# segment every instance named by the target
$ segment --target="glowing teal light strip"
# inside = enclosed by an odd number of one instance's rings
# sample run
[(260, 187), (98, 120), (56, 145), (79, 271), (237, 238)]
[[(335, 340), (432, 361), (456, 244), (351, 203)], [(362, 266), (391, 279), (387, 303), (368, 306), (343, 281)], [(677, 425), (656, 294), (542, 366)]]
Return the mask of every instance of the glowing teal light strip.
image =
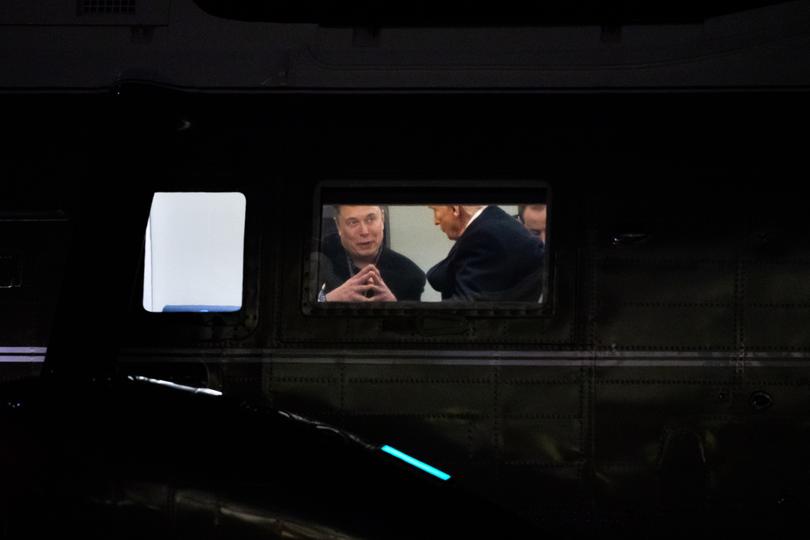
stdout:
[(409, 464), (418, 468), (445, 481), (452, 477), (446, 473), (414, 458), (388, 445), (383, 445), (381, 450), (404, 461)]

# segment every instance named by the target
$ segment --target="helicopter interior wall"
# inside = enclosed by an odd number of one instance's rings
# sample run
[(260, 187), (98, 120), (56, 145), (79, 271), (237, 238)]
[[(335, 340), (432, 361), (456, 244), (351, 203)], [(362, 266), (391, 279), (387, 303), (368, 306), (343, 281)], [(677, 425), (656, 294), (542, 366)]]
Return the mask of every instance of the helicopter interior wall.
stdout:
[[(65, 196), (69, 221), (84, 215), (78, 257), (101, 268), (89, 280), (74, 260), (56, 316), (61, 326), (48, 369), (63, 374), (97, 361), (112, 364), (119, 373), (148, 375), (210, 387), (263, 404), (302, 412), (394, 446), (419, 450), (438, 466), (454, 472), (463, 484), (539, 521), (559, 520), (575, 528), (586, 507), (642, 521), (691, 499), (721, 515), (737, 503), (776, 512), (782, 499), (801, 506), (808, 502), (795, 466), (810, 447), (801, 419), (807, 406), (807, 379), (801, 372), (810, 348), (805, 332), (808, 240), (800, 201), (789, 182), (807, 175), (798, 140), (787, 135), (790, 124), (807, 124), (797, 105), (806, 95), (746, 95), (546, 96), (542, 106), (535, 96), (288, 96), (246, 98), (173, 96), (145, 113), (110, 95), (24, 103), (13, 124), (21, 133), (11, 186), (31, 180)], [(537, 178), (550, 183), (554, 196), (551, 218), (552, 311), (536, 316), (450, 313), (430, 319), (404, 313), (386, 318), (357, 314), (334, 319), (305, 314), (300, 307), (303, 276), (314, 227), (313, 196), (323, 178), (404, 180), (481, 179)], [(141, 301), (143, 235), (151, 192), (182, 191), (240, 191), (247, 199), (243, 309), (235, 314), (156, 314), (144, 312)], [(77, 154), (87, 162), (87, 183), (61, 180)], [(118, 187), (96, 206), (89, 180), (115, 180)], [(29, 149), (39, 134), (26, 125), (49, 117), (48, 144)], [(43, 248), (32, 223), (28, 250)], [(90, 255), (101, 245), (112, 250), (103, 257)], [(20, 190), (24, 199), (35, 200), (38, 192)]]

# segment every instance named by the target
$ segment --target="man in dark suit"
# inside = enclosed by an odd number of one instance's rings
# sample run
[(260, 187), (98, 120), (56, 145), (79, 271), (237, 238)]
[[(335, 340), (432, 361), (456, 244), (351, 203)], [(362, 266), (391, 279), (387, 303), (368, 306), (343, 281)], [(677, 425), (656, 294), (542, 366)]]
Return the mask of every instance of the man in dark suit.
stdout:
[(537, 302), (542, 292), (543, 263), (545, 247), (516, 220), (496, 206), (435, 205), (430, 207), (434, 212), (434, 221), (450, 239), (456, 242), (445, 259), (437, 264), (428, 271), (427, 278), (432, 287), (441, 292), (443, 301), (510, 301)]
[(337, 302), (390, 302), (407, 300), (419, 302), (426, 280), (424, 272), (410, 259), (384, 246), (384, 217), (382, 207), (374, 205), (335, 205), (335, 221), (337, 232), (324, 238), (321, 245), (321, 258), (319, 266), (318, 301)]

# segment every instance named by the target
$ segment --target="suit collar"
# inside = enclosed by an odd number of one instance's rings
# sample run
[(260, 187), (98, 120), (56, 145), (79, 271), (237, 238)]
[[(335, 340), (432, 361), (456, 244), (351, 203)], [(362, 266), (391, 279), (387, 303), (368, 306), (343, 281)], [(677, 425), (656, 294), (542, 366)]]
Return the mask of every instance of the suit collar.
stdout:
[(483, 206), (477, 210), (470, 219), (465, 228), (465, 231), (482, 213), (487, 208), (489, 208), (487, 206)]
[(476, 214), (475, 219), (470, 221), (461, 236), (455, 241), (457, 242), (462, 239), (469, 230), (474, 230), (478, 227), (480, 227), (482, 223), (497, 217), (499, 212), (503, 212), (497, 206), (488, 205), (479, 210)]

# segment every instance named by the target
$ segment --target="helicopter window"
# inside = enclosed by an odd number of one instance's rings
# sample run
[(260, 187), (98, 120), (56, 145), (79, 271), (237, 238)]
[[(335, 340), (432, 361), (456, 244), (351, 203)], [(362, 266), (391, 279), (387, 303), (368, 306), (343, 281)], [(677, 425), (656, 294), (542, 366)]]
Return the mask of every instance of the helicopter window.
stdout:
[(458, 205), (444, 197), (421, 193), (422, 201), (416, 202), (413, 197), (398, 197), (405, 200), (373, 202), (367, 196), (352, 200), (350, 193), (343, 193), (330, 199), (328, 191), (322, 197), (320, 231), (315, 245), (308, 300), (322, 308), (334, 303), (359, 305), (364, 304), (418, 302), (422, 305), (466, 304), (515, 302), (537, 306), (544, 302), (546, 279), (547, 212), (546, 189), (522, 192), (523, 198), (488, 204), (479, 201), (494, 199), (491, 189), (487, 199), (471, 200), (474, 192), (467, 193)]
[(143, 302), (145, 310), (152, 312), (222, 312), (239, 311), (242, 302), (243, 259), (246, 199), (242, 193), (155, 193), (147, 226), (145, 242)]

